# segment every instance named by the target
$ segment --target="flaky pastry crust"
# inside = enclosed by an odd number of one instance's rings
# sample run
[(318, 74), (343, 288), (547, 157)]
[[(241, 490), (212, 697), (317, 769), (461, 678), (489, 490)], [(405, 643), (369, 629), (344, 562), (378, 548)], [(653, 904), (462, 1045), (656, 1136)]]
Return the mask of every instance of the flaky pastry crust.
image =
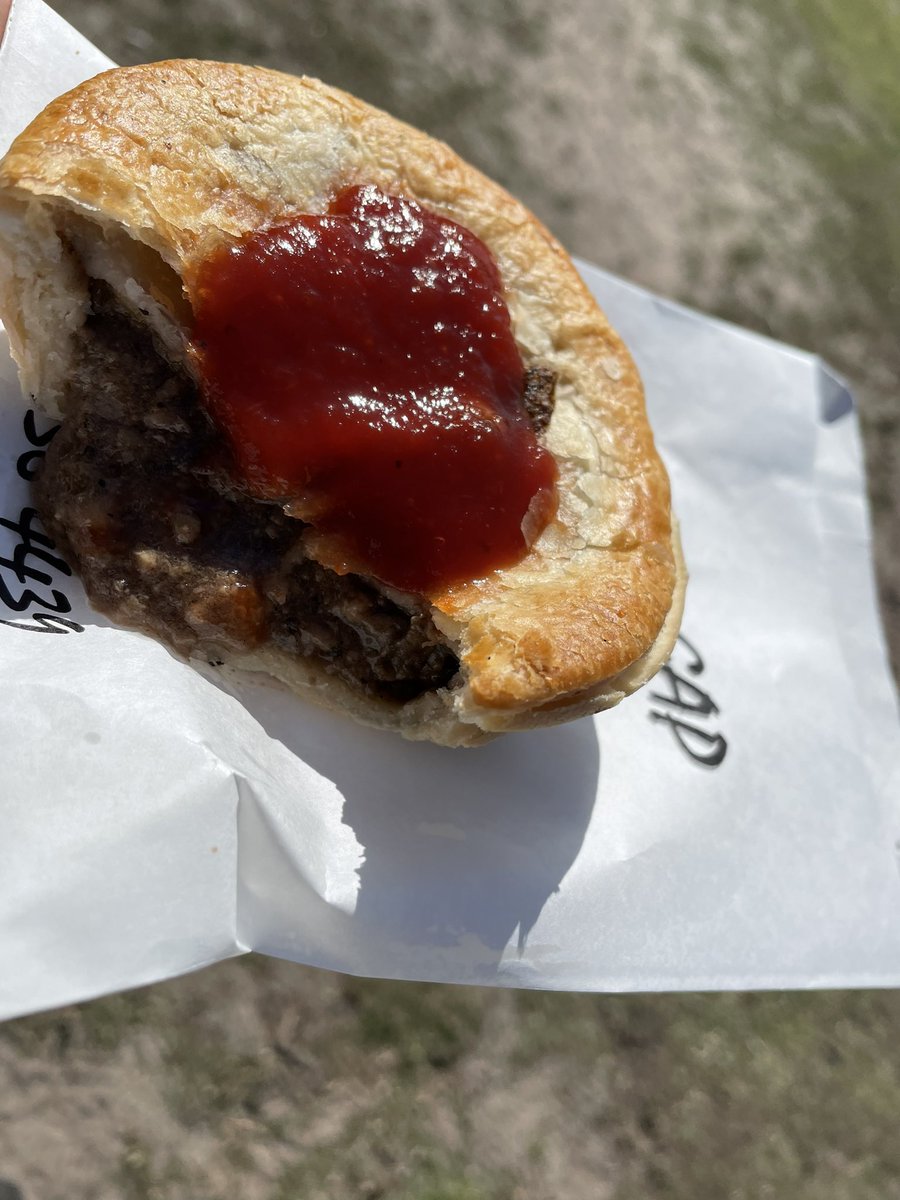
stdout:
[(598, 308), (561, 246), (521, 204), (438, 141), (323, 83), (263, 69), (199, 61), (172, 61), (105, 72), (54, 102), (19, 136), (0, 167), (0, 309), (25, 386), (50, 413), (58, 413), (64, 390), (69, 340), (89, 310), (84, 271), (71, 261), (58, 232), (69, 227), (79, 249), (87, 228), (152, 305), (161, 340), (172, 348), (191, 323), (186, 298), (198, 265), (220, 243), (301, 212), (321, 213), (339, 189), (364, 182), (407, 196), (470, 229), (490, 248), (498, 264), (523, 361), (545, 364), (557, 373), (555, 412), (544, 438), (559, 467), (559, 512), (527, 557), (514, 567), (428, 597), (435, 623), (459, 653), (463, 684), (397, 707), (361, 698), (308, 663), (292, 664), (271, 650), (237, 665), (266, 670), (333, 707), (352, 710), (359, 719), (451, 744), (473, 743), (492, 733), (551, 724), (610, 706), (648, 679), (667, 658), (678, 632), (685, 575), (670, 509), (669, 484), (646, 417), (641, 383), (630, 356)]

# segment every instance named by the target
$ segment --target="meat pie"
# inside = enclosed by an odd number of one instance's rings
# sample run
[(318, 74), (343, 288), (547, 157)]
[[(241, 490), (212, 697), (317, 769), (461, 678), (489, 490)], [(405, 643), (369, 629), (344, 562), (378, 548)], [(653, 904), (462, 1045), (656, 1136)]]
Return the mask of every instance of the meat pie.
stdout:
[(474, 744), (500, 732), (552, 724), (610, 707), (647, 680), (666, 659), (678, 633), (685, 578), (665, 471), (655, 449), (635, 366), (559, 245), (521, 205), (441, 144), (332, 87), (267, 70), (206, 62), (175, 61), (106, 72), (52, 103), (17, 140), (0, 166), (0, 307), (25, 392), (61, 423), (36, 486), (42, 521), (83, 580), (92, 604), (118, 621), (157, 637), (183, 656), (270, 674), (303, 695), (373, 725), (449, 745)]

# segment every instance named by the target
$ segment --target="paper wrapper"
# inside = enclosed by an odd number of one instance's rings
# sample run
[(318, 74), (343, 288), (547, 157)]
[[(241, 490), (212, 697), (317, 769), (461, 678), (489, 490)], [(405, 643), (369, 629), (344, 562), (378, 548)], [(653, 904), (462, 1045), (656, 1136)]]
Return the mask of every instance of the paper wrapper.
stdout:
[[(47, 423), (24, 405), (5, 343), (0, 348), (2, 452), (0, 572), (0, 1015), (9, 1016), (165, 978), (252, 949), (327, 968), (373, 976), (560, 989), (654, 990), (886, 985), (900, 983), (900, 756), (895, 697), (876, 614), (859, 440), (850, 395), (819, 360), (678, 307), (583, 264), (584, 276), (638, 360), (658, 441), (670, 469), (691, 577), (682, 639), (668, 669), (616, 710), (554, 730), (509, 736), (478, 750), (450, 751), (370, 731), (261, 686), (197, 672), (151, 640), (98, 618), (33, 517), (28, 482), (46, 442)], [(55, 94), (108, 63), (37, 0), (17, 0), (0, 60), (0, 149)]]

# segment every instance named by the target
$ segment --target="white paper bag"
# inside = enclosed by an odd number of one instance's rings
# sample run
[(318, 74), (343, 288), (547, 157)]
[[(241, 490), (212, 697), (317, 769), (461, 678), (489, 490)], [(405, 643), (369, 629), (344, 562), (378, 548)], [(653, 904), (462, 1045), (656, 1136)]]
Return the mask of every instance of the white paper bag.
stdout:
[[(682, 641), (658, 678), (615, 710), (553, 730), (509, 736), (476, 751), (450, 751), (371, 731), (235, 676), (206, 678), (148, 638), (115, 628), (89, 610), (81, 588), (45, 537), (32, 508), (28, 484), (47, 440), (48, 423), (23, 402), (4, 341), (0, 346), (0, 641), (0, 1016), (9, 1016), (164, 978), (251, 949), (353, 974), (563, 989), (652, 990), (888, 985), (900, 983), (900, 753), (894, 693), (876, 613), (858, 432), (848, 392), (818, 359), (686, 310), (583, 264), (584, 276), (639, 362), (656, 436), (671, 473), (691, 577)], [(108, 64), (39, 0), (17, 0), (0, 56), (0, 148), (56, 93)]]

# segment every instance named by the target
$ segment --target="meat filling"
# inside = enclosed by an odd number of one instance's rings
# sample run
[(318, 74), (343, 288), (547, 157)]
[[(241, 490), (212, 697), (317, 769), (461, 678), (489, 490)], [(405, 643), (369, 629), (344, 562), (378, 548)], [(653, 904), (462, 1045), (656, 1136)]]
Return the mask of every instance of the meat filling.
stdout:
[(398, 704), (451, 684), (459, 668), (457, 657), (435, 628), (427, 608), (412, 597), (388, 595), (373, 581), (353, 574), (338, 576), (307, 557), (304, 546), (305, 525), (274, 504), (264, 503), (234, 488), (227, 449), (200, 405), (193, 380), (159, 354), (151, 334), (124, 312), (105, 284), (93, 282), (92, 313), (79, 335), (66, 401), (66, 419), (49, 448), (37, 486), (37, 503), (48, 531), (78, 571), (94, 606), (122, 623), (148, 630), (187, 656), (249, 652), (266, 644), (321, 664), (325, 670), (366, 693)]
[(529, 367), (525, 376), (523, 402), (535, 432), (539, 435), (544, 432), (549, 425), (553, 412), (555, 401), (556, 374), (550, 369), (541, 365)]

